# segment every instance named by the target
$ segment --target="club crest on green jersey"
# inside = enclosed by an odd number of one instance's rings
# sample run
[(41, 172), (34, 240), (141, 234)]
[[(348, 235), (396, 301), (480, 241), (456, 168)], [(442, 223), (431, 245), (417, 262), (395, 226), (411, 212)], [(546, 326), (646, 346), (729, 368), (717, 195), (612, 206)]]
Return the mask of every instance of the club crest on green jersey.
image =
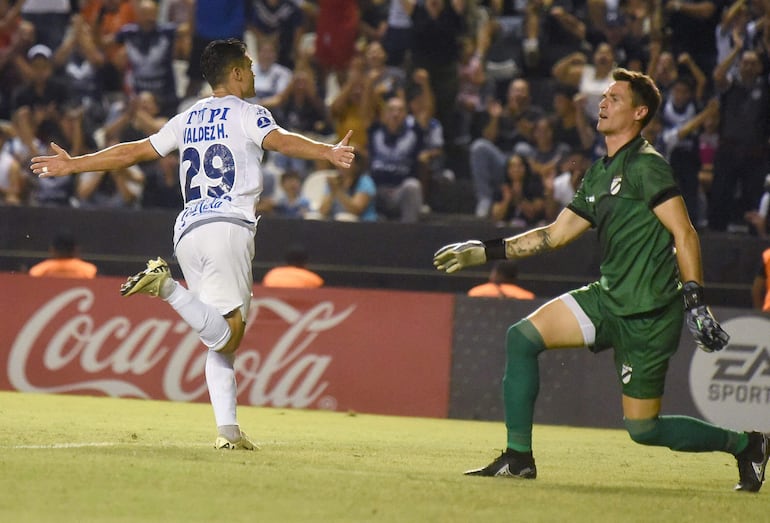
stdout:
[(610, 186), (610, 194), (612, 195), (616, 195), (620, 192), (622, 180), (622, 174), (613, 177)]
[(621, 380), (623, 384), (628, 384), (631, 380), (633, 370), (631, 365), (623, 362), (621, 370)]

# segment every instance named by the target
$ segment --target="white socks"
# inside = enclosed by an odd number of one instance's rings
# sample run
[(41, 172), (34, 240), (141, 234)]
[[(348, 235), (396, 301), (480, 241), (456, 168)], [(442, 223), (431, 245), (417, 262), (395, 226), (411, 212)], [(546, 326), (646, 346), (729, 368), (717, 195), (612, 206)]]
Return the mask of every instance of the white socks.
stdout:
[(205, 345), (212, 350), (221, 349), (229, 340), (231, 333), (229, 325), (223, 316), (212, 307), (202, 302), (192, 293), (169, 277), (161, 288), (160, 297), (169, 303), (183, 319), (187, 323), (197, 332)]
[(160, 290), (160, 297), (170, 304), (186, 323), (198, 333), (203, 343), (209, 348), (205, 366), (206, 382), (219, 433), (232, 442), (238, 441), (241, 436), (236, 416), (237, 390), (234, 367), (235, 354), (224, 354), (216, 351), (225, 345), (231, 336), (231, 331), (227, 320), (213, 307), (202, 302), (190, 291), (169, 277)]
[[(219, 432), (231, 441), (237, 441), (240, 437), (236, 415), (236, 403), (237, 391), (234, 367), (235, 354), (224, 354), (209, 349), (205, 366), (206, 381), (210, 397), (210, 401), (214, 411), (215, 419)], [(235, 434), (237, 429), (237, 437), (229, 437)]]

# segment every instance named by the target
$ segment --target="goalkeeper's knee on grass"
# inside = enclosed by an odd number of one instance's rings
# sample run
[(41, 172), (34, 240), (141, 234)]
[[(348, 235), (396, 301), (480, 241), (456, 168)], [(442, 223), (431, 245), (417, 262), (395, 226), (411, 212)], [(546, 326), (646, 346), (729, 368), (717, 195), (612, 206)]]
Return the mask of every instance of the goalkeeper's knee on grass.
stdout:
[(661, 446), (677, 451), (692, 452), (701, 452), (720, 451), (729, 452), (734, 454), (745, 446), (746, 437), (743, 433), (727, 430), (701, 420), (687, 416), (668, 415), (647, 419), (624, 419), (624, 424), (632, 440), (642, 445)]
[(624, 424), (627, 431), (632, 440), (639, 444), (656, 446), (661, 445), (659, 429), (659, 417), (649, 419), (630, 419), (624, 418)]
[(673, 450), (686, 451), (709, 450), (696, 448), (700, 445), (693, 445), (701, 442), (698, 433), (698, 421), (682, 416), (662, 416), (648, 419), (624, 419), (624, 424), (629, 435), (634, 442), (642, 445), (667, 447)]

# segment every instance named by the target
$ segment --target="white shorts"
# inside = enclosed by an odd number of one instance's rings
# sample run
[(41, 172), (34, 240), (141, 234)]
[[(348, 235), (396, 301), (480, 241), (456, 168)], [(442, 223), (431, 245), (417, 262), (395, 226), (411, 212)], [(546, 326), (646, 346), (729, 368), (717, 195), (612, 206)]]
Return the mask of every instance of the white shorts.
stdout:
[(201, 301), (214, 307), (223, 315), (240, 308), (244, 322), (247, 317), (251, 300), (253, 283), (252, 262), (255, 251), (254, 232), (248, 228), (234, 223), (217, 221), (204, 224), (191, 230), (184, 235), (177, 245), (175, 253), (189, 290), (195, 294)]

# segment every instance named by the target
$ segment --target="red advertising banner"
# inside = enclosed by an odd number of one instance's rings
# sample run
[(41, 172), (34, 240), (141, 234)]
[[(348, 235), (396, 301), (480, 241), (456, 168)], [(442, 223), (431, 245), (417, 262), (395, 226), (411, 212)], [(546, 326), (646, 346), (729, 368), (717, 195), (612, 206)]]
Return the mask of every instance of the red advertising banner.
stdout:
[[(325, 288), (309, 290), (255, 288), (246, 334), (235, 358), (240, 404), (437, 417), (446, 417), (448, 412), (453, 303), (455, 297), (445, 294)], [(102, 277), (92, 280), (40, 279), (17, 274), (0, 274), (0, 389), (52, 393), (71, 393), (171, 400), (209, 402), (204, 379), (205, 348), (195, 334), (164, 301), (143, 296), (122, 298), (117, 290), (124, 279)]]

